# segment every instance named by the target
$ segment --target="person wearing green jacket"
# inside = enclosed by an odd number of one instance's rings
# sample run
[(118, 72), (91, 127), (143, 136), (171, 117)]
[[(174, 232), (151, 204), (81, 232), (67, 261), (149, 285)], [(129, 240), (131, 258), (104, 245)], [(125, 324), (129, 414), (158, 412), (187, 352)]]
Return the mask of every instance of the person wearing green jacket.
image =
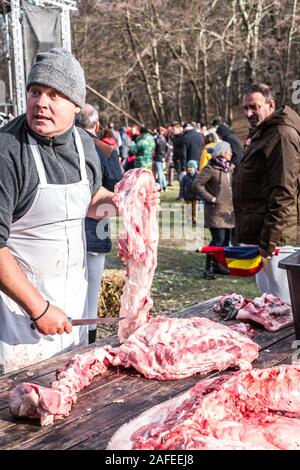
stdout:
[(136, 142), (131, 144), (129, 151), (129, 153), (135, 155), (136, 159), (135, 160), (135, 168), (141, 168), (152, 169), (153, 155), (155, 148), (155, 141), (154, 139), (146, 127), (141, 127), (140, 131), (140, 135)]

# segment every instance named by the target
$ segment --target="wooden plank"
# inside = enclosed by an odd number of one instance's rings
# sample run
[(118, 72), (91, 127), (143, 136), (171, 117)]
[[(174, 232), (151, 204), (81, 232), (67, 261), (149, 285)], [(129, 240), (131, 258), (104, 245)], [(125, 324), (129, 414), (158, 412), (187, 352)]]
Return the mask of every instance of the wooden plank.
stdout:
[[(295, 347), (295, 334), (287, 337), (278, 342), (274, 343), (271, 347), (263, 349), (259, 356), (253, 363), (253, 368), (265, 368), (280, 364), (284, 361), (292, 362), (292, 357), (297, 353), (297, 349)], [(300, 352), (298, 349), (298, 356), (300, 356)]]

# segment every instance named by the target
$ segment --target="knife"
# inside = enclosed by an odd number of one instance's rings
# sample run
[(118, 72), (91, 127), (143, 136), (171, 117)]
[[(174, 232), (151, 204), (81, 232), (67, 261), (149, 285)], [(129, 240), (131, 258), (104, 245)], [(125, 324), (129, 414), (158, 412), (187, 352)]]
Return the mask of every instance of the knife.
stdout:
[(118, 322), (124, 319), (124, 317), (105, 317), (94, 319), (73, 319), (69, 317), (68, 316), (68, 320), (72, 323), (72, 326), (88, 325), (95, 324), (113, 324)]
[[(102, 324), (113, 324), (118, 322), (124, 319), (126, 317), (105, 317), (94, 319), (73, 319), (70, 317), (67, 319), (71, 322), (72, 326), (77, 326), (86, 325), (97, 324), (95, 325)], [(31, 323), (30, 327), (31, 327), (34, 331), (35, 327), (34, 323)]]

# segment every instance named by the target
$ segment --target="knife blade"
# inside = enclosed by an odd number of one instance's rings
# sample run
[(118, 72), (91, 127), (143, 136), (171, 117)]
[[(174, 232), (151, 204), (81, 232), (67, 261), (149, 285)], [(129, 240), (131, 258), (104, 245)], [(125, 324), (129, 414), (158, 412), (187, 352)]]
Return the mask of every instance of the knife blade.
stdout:
[(86, 325), (97, 324), (95, 325), (102, 324), (113, 324), (123, 320), (124, 317), (120, 318), (121, 317), (102, 317), (104, 318), (90, 319), (70, 319), (69, 317), (69, 320), (72, 324), (72, 326), (77, 326)]
[[(90, 325), (93, 324), (112, 324), (117, 323), (125, 318), (126, 317), (106, 317), (94, 319), (73, 319), (70, 317), (67, 319), (71, 322), (72, 326)], [(34, 324), (33, 321), (30, 326), (34, 331), (36, 329)]]

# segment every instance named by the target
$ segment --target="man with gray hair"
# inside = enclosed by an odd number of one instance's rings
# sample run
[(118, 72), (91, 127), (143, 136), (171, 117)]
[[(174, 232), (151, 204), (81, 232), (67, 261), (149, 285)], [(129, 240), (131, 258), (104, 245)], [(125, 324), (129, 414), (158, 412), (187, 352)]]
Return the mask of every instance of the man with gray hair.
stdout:
[(245, 90), (243, 97), (243, 103), (244, 113), (250, 125), (250, 136), (245, 154), (235, 172), (233, 180), (233, 198), (236, 220), (236, 243), (254, 244), (259, 246), (261, 255), (265, 258), (263, 268), (257, 275), (257, 283), (261, 290), (279, 296), (284, 300), (289, 301), (288, 286), (285, 272), (278, 268), (278, 261), (287, 254), (283, 253), (272, 258), (276, 246), (299, 244), (299, 231), (300, 185), (300, 118), (297, 113), (287, 106), (276, 107), (275, 97), (271, 89), (266, 84), (254, 83)]
[(68, 318), (82, 318), (87, 291), (84, 221), (87, 214), (91, 217), (102, 217), (98, 206), (104, 203), (115, 207), (112, 202), (113, 193), (102, 187), (100, 162), (92, 139), (85, 131), (74, 126), (74, 119), (84, 105), (86, 92), (84, 72), (79, 63), (71, 53), (62, 48), (57, 48), (38, 54), (29, 73), (27, 83), (27, 110), (25, 115), (19, 116), (1, 129), (0, 144), (0, 201), (1, 205), (0, 222), (0, 373), (6, 373), (46, 359), (87, 341), (87, 329), (73, 328)]

